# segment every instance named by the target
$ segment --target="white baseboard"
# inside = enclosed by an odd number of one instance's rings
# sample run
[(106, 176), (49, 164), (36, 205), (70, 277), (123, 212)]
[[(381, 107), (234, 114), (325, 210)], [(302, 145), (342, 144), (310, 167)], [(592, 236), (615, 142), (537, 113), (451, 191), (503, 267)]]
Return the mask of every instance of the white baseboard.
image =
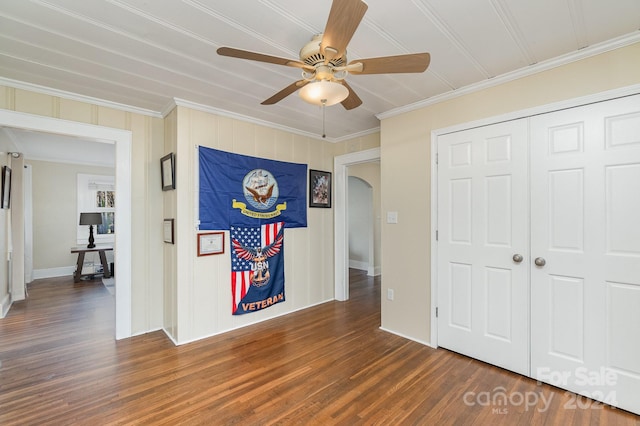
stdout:
[(167, 330), (163, 326), (162, 330), (165, 334), (172, 342), (174, 345), (175, 346), (179, 346), (179, 344)]
[(349, 268), (357, 269), (359, 270), (366, 271), (368, 276), (377, 276), (381, 275), (381, 266), (372, 267), (366, 262), (358, 261), (349, 259)]
[(378, 267), (370, 267), (368, 270), (368, 276), (380, 276), (381, 274), (381, 266), (376, 266)]
[(387, 329), (383, 327), (379, 327), (380, 330), (390, 333), (421, 344), (435, 349), (438, 347), (433, 345), (429, 342), (423, 341), (391, 330)]
[(173, 343), (178, 346), (190, 343), (236, 330), (244, 328), (253, 325), (266, 321), (291, 314), (300, 311), (335, 300), (336, 299), (332, 298), (326, 300), (315, 303), (308, 305), (289, 311), (280, 313), (270, 317), (264, 318), (245, 324), (233, 327), (215, 332), (210, 334), (187, 340), (183, 341), (177, 341), (169, 334), (165, 328), (163, 328), (164, 332)]
[(368, 262), (365, 262), (353, 260), (349, 259), (349, 268), (357, 269), (359, 270), (368, 271), (369, 267)]
[(52, 278), (56, 277), (69, 276), (74, 274), (76, 266), (66, 266), (68, 267), (63, 267), (43, 269), (33, 269), (33, 279)]
[(12, 302), (10, 294), (6, 294), (1, 303), (0, 308), (0, 318), (4, 318), (8, 312), (12, 304)]

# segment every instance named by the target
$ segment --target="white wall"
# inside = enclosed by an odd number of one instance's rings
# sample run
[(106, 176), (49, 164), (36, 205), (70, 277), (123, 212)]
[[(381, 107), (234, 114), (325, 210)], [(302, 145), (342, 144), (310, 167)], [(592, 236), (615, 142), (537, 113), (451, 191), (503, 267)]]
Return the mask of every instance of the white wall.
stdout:
[(11, 233), (10, 243), (11, 257), (10, 267), (11, 271), (11, 297), (12, 301), (24, 300), (26, 296), (25, 273), (25, 258), (24, 253), (25, 247), (25, 243), (24, 186), (24, 158), (21, 154), (14, 157), (13, 154), (10, 158), (11, 178), (10, 195)]
[(368, 271), (370, 264), (373, 264), (373, 198), (371, 186), (361, 179), (353, 176), (348, 176), (348, 203), (349, 257), (349, 266), (352, 268)]
[[(71, 247), (78, 245), (76, 237), (79, 218), (77, 212), (77, 174), (88, 174), (114, 176), (115, 168), (100, 167), (32, 160), (26, 159), (27, 163), (32, 165), (33, 198), (33, 254), (34, 274), (35, 278), (69, 275), (73, 273), (77, 259), (77, 255), (70, 252)], [(92, 259), (91, 253), (86, 256), (86, 261), (99, 262), (98, 258)]]
[(308, 228), (285, 229), (285, 293), (286, 301), (253, 313), (237, 316), (231, 315), (230, 252), (228, 231), (225, 238), (225, 255), (197, 257), (195, 202), (197, 189), (194, 181), (197, 159), (195, 146), (199, 145), (245, 155), (306, 164), (312, 169), (333, 171), (333, 144), (189, 108), (179, 106), (171, 114), (166, 123), (165, 153), (172, 152), (176, 153), (176, 190), (164, 192), (164, 217), (176, 219), (176, 245), (165, 244), (165, 329), (174, 341), (181, 344), (298, 310), (333, 299), (333, 209), (308, 208)]
[[(9, 219), (8, 210), (4, 209), (0, 209), (0, 318), (5, 316), (10, 306), (11, 302), (9, 285), (10, 281), (8, 274), (8, 235), (10, 225), (8, 221)], [(15, 151), (15, 146), (11, 140), (7, 137), (5, 133), (0, 131), (0, 169), (9, 163), (6, 153)]]
[(367, 271), (372, 275), (381, 275), (381, 224), (382, 220), (381, 215), (381, 175), (380, 162), (376, 161), (348, 166), (348, 173), (350, 177), (356, 177), (367, 183), (371, 187), (372, 199), (373, 241), (373, 271)]
[[(8, 211), (7, 209), (0, 209), (0, 318), (3, 318), (7, 313), (11, 303), (11, 298), (9, 285), (10, 281), (8, 274), (9, 274), (9, 265), (7, 260), (9, 255), (8, 250), (8, 234), (10, 231), (10, 227)], [(8, 149), (3, 152), (0, 152), (0, 169), (4, 166), (8, 164), (7, 155)]]
[[(8, 152), (15, 152), (15, 145), (11, 139), (7, 137), (5, 133), (0, 131), (0, 169), (4, 166), (8, 166), (12, 171), (11, 178), (10, 209), (0, 209), (0, 319), (6, 315), (13, 301), (24, 299), (25, 291), (23, 285), (14, 284), (16, 276), (21, 277), (24, 273), (24, 259), (19, 259), (18, 263), (12, 261), (14, 248), (21, 250), (24, 243), (23, 235), (13, 236), (13, 229), (20, 226), (23, 219), (20, 215), (15, 216), (16, 210), (21, 213), (23, 205), (24, 198), (21, 192), (23, 179), (23, 158), (13, 158)], [(19, 284), (23, 282), (22, 277)]]

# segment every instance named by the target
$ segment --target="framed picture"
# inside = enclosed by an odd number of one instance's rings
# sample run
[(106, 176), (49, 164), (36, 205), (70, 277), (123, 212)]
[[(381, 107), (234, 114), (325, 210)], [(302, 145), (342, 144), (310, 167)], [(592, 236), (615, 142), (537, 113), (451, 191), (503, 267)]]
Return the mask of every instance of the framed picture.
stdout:
[(107, 190), (109, 191), (100, 190), (96, 190), (96, 208), (115, 208), (115, 191)]
[(96, 235), (106, 235), (115, 233), (115, 225), (114, 221), (115, 217), (115, 212), (111, 211), (112, 212), (101, 212), (102, 222), (101, 224), (96, 225)]
[(224, 232), (209, 232), (205, 233), (198, 233), (198, 256), (204, 256), (224, 253)]
[(313, 207), (330, 208), (332, 196), (331, 191), (332, 184), (331, 179), (331, 173), (327, 172), (309, 169), (309, 207)]
[(174, 153), (169, 153), (160, 159), (161, 165), (162, 189), (164, 191), (175, 189), (175, 158)]
[(12, 170), (7, 166), (3, 166), (2, 171), (2, 180), (1, 203), (1, 207), (4, 209), (9, 209), (10, 205), (11, 183), (11, 178)]
[(167, 243), (174, 244), (174, 219), (164, 219), (164, 233), (163, 231), (164, 238), (164, 242)]

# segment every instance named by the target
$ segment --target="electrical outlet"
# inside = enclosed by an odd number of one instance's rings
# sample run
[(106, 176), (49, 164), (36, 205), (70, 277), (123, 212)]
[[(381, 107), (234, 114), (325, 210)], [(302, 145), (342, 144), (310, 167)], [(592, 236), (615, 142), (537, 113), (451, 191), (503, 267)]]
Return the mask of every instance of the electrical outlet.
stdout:
[(388, 289), (387, 292), (387, 299), (391, 301), (395, 300), (394, 299), (394, 290), (392, 289)]

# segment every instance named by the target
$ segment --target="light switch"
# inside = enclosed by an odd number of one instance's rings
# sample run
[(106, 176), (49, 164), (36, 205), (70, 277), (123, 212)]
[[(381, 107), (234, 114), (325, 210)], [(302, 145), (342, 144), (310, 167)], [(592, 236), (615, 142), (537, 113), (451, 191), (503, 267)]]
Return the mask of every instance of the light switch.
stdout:
[(387, 223), (392, 224), (397, 224), (398, 222), (398, 212), (393, 211), (391, 212), (387, 212)]

